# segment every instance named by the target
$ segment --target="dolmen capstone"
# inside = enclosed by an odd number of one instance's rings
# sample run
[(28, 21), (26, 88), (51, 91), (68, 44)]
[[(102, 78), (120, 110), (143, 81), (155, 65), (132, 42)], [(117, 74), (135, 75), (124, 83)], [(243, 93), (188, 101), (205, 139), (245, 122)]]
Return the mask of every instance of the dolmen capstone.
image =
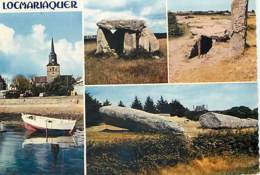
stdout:
[(97, 33), (97, 45), (96, 54), (102, 54), (111, 53), (117, 55), (124, 55), (129, 56), (137, 51), (141, 51), (153, 54), (159, 51), (159, 42), (152, 31), (149, 30), (143, 20), (103, 20), (97, 23), (98, 28)]
[(105, 123), (115, 126), (128, 129), (128, 130), (136, 132), (160, 132), (167, 133), (182, 134), (184, 131), (182, 127), (178, 126), (175, 122), (164, 119), (164, 117), (157, 115), (134, 109), (125, 107), (113, 106), (104, 106), (106, 107), (101, 107), (99, 111), (105, 121)]
[(242, 128), (246, 128), (257, 127), (258, 125), (258, 120), (252, 119), (241, 119), (233, 116), (220, 114), (212, 112), (207, 112), (209, 113), (204, 114), (199, 117), (199, 121), (201, 125), (203, 128), (216, 129), (231, 128), (229, 129)]

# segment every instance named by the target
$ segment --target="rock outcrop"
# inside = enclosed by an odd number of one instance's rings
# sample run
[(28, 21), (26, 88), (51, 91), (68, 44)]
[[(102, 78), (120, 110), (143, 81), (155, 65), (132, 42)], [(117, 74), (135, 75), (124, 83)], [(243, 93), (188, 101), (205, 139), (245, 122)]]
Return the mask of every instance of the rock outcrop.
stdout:
[(257, 127), (258, 125), (258, 120), (250, 119), (241, 119), (233, 116), (220, 114), (211, 112), (210, 112), (200, 116), (199, 121), (202, 127), (205, 128), (215, 129), (228, 128), (244, 128)]
[[(159, 49), (159, 42), (155, 36), (146, 26), (144, 20), (103, 20), (97, 23), (98, 28), (97, 33), (97, 47), (96, 54), (113, 53), (119, 55), (123, 55), (130, 56), (137, 51), (143, 51), (152, 54), (156, 53)], [(115, 31), (114, 33), (111, 31)]]
[(106, 123), (115, 126), (123, 128), (125, 128), (131, 131), (144, 132), (156, 132), (175, 133), (183, 133), (183, 128), (179, 126), (174, 122), (172, 121), (166, 120), (161, 116), (130, 108), (114, 106), (107, 106), (99, 108), (100, 113), (103, 117)]
[(233, 0), (232, 5), (231, 11), (232, 15), (232, 29), (230, 45), (231, 45), (231, 52), (232, 56), (239, 56), (243, 53), (246, 46), (247, 25), (247, 21), (248, 5), (248, 0)]

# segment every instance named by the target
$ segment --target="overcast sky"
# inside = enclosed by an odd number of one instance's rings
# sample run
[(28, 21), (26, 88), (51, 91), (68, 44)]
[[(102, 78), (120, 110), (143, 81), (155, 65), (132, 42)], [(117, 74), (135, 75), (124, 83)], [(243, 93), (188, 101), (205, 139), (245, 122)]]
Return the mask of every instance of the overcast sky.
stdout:
[(153, 32), (166, 32), (166, 0), (108, 0), (110, 1), (102, 0), (86, 0), (85, 3), (85, 35), (95, 35), (97, 28), (96, 23), (103, 19), (144, 19)]
[[(224, 10), (231, 10), (231, 6), (232, 0), (168, 0), (168, 10), (171, 11), (177, 12), (178, 11), (204, 11), (213, 10), (217, 11)], [(255, 0), (249, 0), (249, 10), (256, 9)]]
[(240, 106), (242, 105), (247, 106), (253, 109), (257, 107), (257, 85), (253, 83), (244, 84), (240, 83), (241, 84), (200, 84), (168, 85), (151, 85), (129, 86), (108, 86), (104, 87), (98, 86), (93, 86), (87, 87), (86, 92), (88, 92), (95, 98), (102, 102), (107, 99), (115, 105), (121, 100), (125, 105), (130, 106), (133, 101), (135, 96), (138, 96), (140, 100), (144, 103), (147, 96), (151, 96), (155, 102), (162, 96), (169, 102), (173, 99), (177, 99), (186, 107), (192, 109), (193, 105), (200, 105), (204, 104), (209, 106), (209, 110), (221, 110), (230, 108), (236, 106)]
[(0, 74), (9, 79), (18, 74), (31, 75), (46, 76), (46, 66), (48, 62), (52, 36), (54, 39), (55, 45), (55, 49), (61, 69), (61, 74), (72, 74), (75, 76), (82, 76), (82, 64), (83, 60), (82, 53), (83, 46), (82, 39), (82, 15), (78, 12), (74, 12), (72, 13), (27, 13), (1, 14), (0, 19)]

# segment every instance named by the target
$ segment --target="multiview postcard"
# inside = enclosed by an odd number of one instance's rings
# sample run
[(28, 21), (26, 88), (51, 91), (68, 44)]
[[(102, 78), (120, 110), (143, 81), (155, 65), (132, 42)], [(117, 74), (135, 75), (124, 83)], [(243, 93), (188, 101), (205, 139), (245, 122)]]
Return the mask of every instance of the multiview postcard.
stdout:
[(258, 45), (259, 1), (255, 0), (111, 0), (104, 1), (95, 0), (0, 0), (0, 175), (224, 175), (259, 174), (259, 143), (258, 106), (260, 97), (258, 93)]

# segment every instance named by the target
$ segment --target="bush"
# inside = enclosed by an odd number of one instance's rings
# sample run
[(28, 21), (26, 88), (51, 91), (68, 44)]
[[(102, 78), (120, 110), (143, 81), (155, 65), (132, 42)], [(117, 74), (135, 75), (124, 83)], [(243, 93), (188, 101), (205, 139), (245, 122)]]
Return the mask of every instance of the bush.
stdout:
[(177, 24), (176, 14), (171, 12), (169, 12), (168, 15), (168, 32), (170, 37), (179, 37), (183, 35), (184, 33), (183, 29)]

